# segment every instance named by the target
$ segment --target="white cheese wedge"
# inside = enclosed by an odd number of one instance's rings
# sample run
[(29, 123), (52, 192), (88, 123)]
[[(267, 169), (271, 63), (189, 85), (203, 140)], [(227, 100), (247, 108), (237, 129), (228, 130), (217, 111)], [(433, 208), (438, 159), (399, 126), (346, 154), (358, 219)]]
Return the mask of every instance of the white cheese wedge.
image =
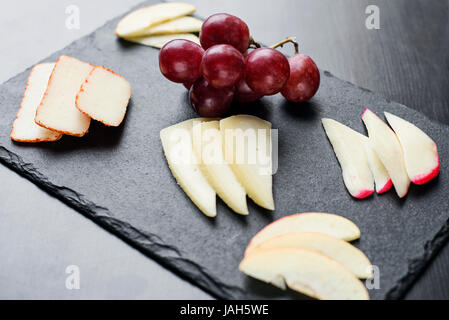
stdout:
[(42, 127), (62, 133), (75, 136), (83, 136), (88, 130), (91, 118), (80, 112), (75, 105), (75, 100), (81, 86), (94, 67), (89, 64), (67, 56), (61, 56), (58, 60), (53, 70), (44, 96), (36, 112), (35, 122)]
[(13, 125), (10, 137), (12, 140), (20, 142), (35, 142), (54, 141), (59, 140), (62, 136), (62, 134), (47, 129), (37, 125), (34, 120), (37, 108), (39, 105), (46, 90), (49, 79), (55, 64), (56, 63), (44, 63), (34, 66), (30, 73), (19, 111)]
[(203, 121), (207, 121), (206, 119), (200, 118), (188, 120), (161, 130), (160, 135), (163, 148), (168, 164), (173, 175), (183, 190), (200, 210), (207, 216), (212, 217), (216, 217), (216, 193), (202, 172), (192, 146), (192, 129), (194, 125)]
[(371, 144), (387, 170), (389, 175), (391, 178), (397, 194), (401, 198), (405, 196), (408, 192), (410, 184), (410, 180), (407, 173), (402, 148), (398, 138), (391, 128), (369, 109), (366, 109), (362, 115), (362, 119), (368, 131)]
[(83, 113), (95, 120), (99, 121), (108, 126), (119, 126), (124, 119), (131, 94), (131, 87), (129, 83), (125, 78), (102, 66), (96, 66), (91, 72), (82, 86), (76, 98), (76, 107)]
[(416, 184), (421, 185), (426, 183), (438, 176), (439, 172), (439, 158), (436, 143), (424, 132), (413, 124), (405, 120), (385, 111), (386, 118), (398, 137), (404, 153), (405, 163), (408, 175), (412, 182)]
[(239, 270), (252, 277), (283, 289), (287, 286), (293, 290), (303, 293), (311, 297), (324, 300), (368, 300), (369, 296), (364, 284), (358, 279), (345, 267), (336, 261), (316, 252), (308, 250), (296, 248), (275, 248), (257, 250), (252, 254), (245, 257), (239, 266)]
[(195, 11), (195, 7), (191, 4), (176, 2), (171, 2), (169, 3), (161, 3), (141, 8), (130, 13), (120, 20), (116, 28), (115, 32), (117, 36), (122, 37), (138, 36), (145, 33), (146, 30), (159, 24), (184, 16), (191, 14)]
[(289, 233), (308, 232), (317, 232), (326, 234), (346, 241), (350, 241), (358, 239), (360, 236), (360, 230), (353, 222), (348, 219), (338, 215), (326, 213), (318, 213), (312, 212), (310, 213), (302, 213), (290, 215), (277, 220), (269, 224), (257, 233), (251, 240), (246, 250), (245, 254), (246, 254), (266, 240)]
[(165, 35), (169, 34), (190, 33), (195, 33), (200, 32), (203, 21), (199, 19), (190, 16), (186, 16), (163, 23), (150, 28), (143, 32), (142, 36), (146, 36)]
[(391, 189), (392, 185), (392, 181), (385, 167), (375, 151), (371, 145), (370, 141), (368, 137), (362, 136), (362, 142), (368, 162), (375, 181), (376, 191), (379, 194), (385, 193)]
[(289, 233), (273, 238), (266, 240), (256, 247), (250, 254), (258, 250), (274, 248), (300, 248), (318, 252), (340, 263), (347, 268), (357, 277), (363, 279), (371, 278), (373, 274), (371, 264), (369, 260), (363, 252), (349, 243), (345, 241), (325, 234), (312, 232), (303, 232), (301, 233)]
[(344, 182), (347, 189), (352, 196), (358, 199), (362, 199), (371, 195), (374, 191), (374, 179), (370, 169), (368, 161), (362, 143), (363, 135), (340, 123), (331, 119), (323, 118), (322, 123), (329, 140), (331, 143), (341, 168)]
[(245, 190), (239, 182), (231, 168), (226, 162), (224, 158), (223, 151), (222, 137), (220, 132), (219, 121), (211, 121), (207, 122), (199, 123), (193, 127), (193, 145), (196, 155), (200, 162), (200, 166), (205, 176), (220, 198), (235, 212), (246, 216), (248, 213)]
[(196, 43), (200, 44), (199, 38), (196, 35), (188, 33), (181, 34), (174, 34), (164, 35), (150, 36), (126, 38), (125, 39), (132, 42), (144, 45), (161, 49), (165, 44), (173, 40), (180, 39), (188, 40)]
[(254, 116), (246, 115), (237, 115), (224, 119), (220, 121), (220, 128), (224, 141), (225, 159), (246, 191), (249, 197), (258, 205), (269, 210), (274, 210), (274, 202), (272, 188), (272, 153), (271, 130), (271, 123)]

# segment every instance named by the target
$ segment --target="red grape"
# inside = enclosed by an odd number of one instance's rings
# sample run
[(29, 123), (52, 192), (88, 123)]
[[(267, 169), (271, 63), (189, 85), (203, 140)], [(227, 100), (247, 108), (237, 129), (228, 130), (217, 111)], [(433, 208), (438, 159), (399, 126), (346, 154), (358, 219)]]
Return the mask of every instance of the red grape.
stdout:
[(248, 26), (239, 18), (225, 13), (219, 13), (211, 16), (203, 23), (200, 34), (200, 41), (203, 48), (207, 49), (216, 44), (228, 44), (234, 47), (242, 53), (243, 53), (248, 49), (250, 38)]
[(220, 89), (214, 87), (207, 82), (204, 78), (200, 78), (192, 86), (189, 93), (190, 102), (193, 109), (202, 117), (218, 117), (223, 115), (230, 107), (234, 97), (234, 93), (235, 89), (233, 87)]
[(320, 83), (320, 73), (315, 63), (309, 56), (302, 54), (297, 54), (289, 59), (290, 71), (290, 76), (288, 81), (281, 93), (288, 100), (294, 102), (303, 102), (312, 98), (318, 90)]
[(278, 51), (270, 48), (260, 48), (251, 52), (245, 59), (245, 79), (249, 87), (256, 92), (265, 95), (272, 95), (280, 92), (286, 83), (289, 77), (290, 71), (289, 63), (286, 57)]
[(252, 102), (253, 102), (263, 97), (263, 95), (255, 92), (248, 86), (245, 80), (246, 79), (241, 79), (237, 85), (236, 86), (235, 97), (236, 101), (243, 103)]
[(204, 51), (199, 45), (191, 41), (180, 39), (169, 41), (161, 50), (159, 56), (159, 64), (162, 74), (168, 79), (177, 83), (192, 83), (201, 77), (201, 63)]
[(190, 90), (191, 86), (192, 88), (193, 83), (183, 83), (183, 86), (188, 90)]
[(217, 88), (233, 87), (243, 76), (244, 68), (245, 64), (243, 55), (238, 50), (231, 46), (226, 44), (222, 44), (220, 45), (215, 45), (209, 48), (204, 54), (202, 61), (202, 69), (203, 77), (213, 86)]

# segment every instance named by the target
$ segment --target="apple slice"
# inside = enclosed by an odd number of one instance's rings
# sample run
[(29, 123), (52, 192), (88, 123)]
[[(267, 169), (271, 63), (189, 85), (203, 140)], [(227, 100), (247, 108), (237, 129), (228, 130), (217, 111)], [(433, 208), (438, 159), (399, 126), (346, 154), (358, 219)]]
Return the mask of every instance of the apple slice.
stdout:
[(126, 113), (127, 106), (131, 95), (131, 87), (129, 83), (125, 78), (102, 66), (96, 66), (90, 73), (81, 87), (79, 92), (76, 97), (76, 107), (83, 113), (95, 120), (99, 121), (108, 126), (119, 126), (123, 120)]
[(82, 137), (88, 130), (91, 118), (80, 112), (75, 105), (76, 96), (81, 86), (94, 67), (89, 64), (67, 56), (60, 56), (57, 61), (50, 77), (46, 91), (42, 100), (36, 112), (35, 121), (37, 124), (45, 128), (65, 134)]
[(338, 262), (319, 253), (308, 250), (296, 248), (275, 248), (257, 250), (252, 254), (245, 257), (239, 266), (239, 270), (252, 277), (271, 284), (284, 290), (287, 286), (293, 290), (300, 292), (314, 298), (325, 300), (369, 300), (368, 292), (362, 282), (358, 279), (346, 268)]
[(397, 194), (402, 199), (408, 192), (410, 184), (410, 180), (407, 174), (403, 152), (399, 141), (396, 135), (386, 123), (384, 122), (369, 109), (366, 109), (362, 115), (362, 119), (368, 131), (371, 144), (387, 170), (389, 175), (391, 178)]
[(43, 63), (34, 66), (29, 75), (26, 87), (20, 107), (15, 120), (13, 124), (10, 136), (12, 140), (20, 142), (35, 142), (54, 141), (58, 140), (63, 136), (60, 133), (46, 129), (36, 124), (34, 120), (36, 110), (40, 103), (47, 87), (48, 81), (54, 67), (55, 63)]
[(390, 190), (392, 186), (392, 181), (385, 167), (380, 159), (372, 147), (368, 137), (362, 136), (362, 142), (365, 152), (371, 171), (373, 175), (376, 187), (376, 193), (380, 194), (384, 193)]
[(323, 126), (328, 137), (331, 143), (342, 170), (343, 179), (347, 189), (352, 196), (358, 199), (362, 199), (371, 195), (374, 191), (374, 181), (365, 152), (364, 152), (361, 140), (364, 136), (348, 127), (332, 119), (324, 118), (322, 121)]
[(196, 43), (200, 44), (199, 38), (196, 35), (188, 33), (181, 34), (176, 34), (162, 35), (152, 36), (136, 37), (124, 38), (128, 41), (144, 45), (161, 49), (165, 44), (173, 40), (180, 39), (188, 40)]
[(439, 158), (436, 144), (429, 136), (420, 129), (411, 123), (390, 113), (385, 112), (386, 119), (397, 135), (401, 144), (404, 155), (406, 169), (409, 177), (413, 183), (420, 185), (427, 183), (439, 174)]
[(186, 3), (174, 2), (169, 3), (161, 3), (154, 5), (141, 8), (130, 13), (120, 20), (115, 31), (116, 35), (120, 37), (132, 37), (144, 34), (146, 30), (159, 24), (193, 13), (195, 10), (194, 6)]
[(213, 188), (224, 202), (235, 212), (244, 215), (248, 215), (248, 211), (246, 199), (246, 193), (244, 189), (237, 179), (234, 173), (224, 159), (223, 150), (222, 139), (219, 127), (219, 121), (211, 121), (207, 122), (199, 123), (193, 127), (193, 146), (197, 158), (200, 162), (200, 166), (206, 178)]
[(309, 232), (317, 232), (326, 234), (346, 241), (350, 241), (358, 239), (360, 236), (360, 230), (353, 222), (346, 218), (334, 214), (324, 213), (313, 213), (300, 213), (284, 217), (271, 223), (258, 232), (251, 240), (245, 252), (245, 255), (266, 240), (288, 233)]
[(199, 163), (193, 151), (192, 144), (192, 129), (195, 124), (208, 120), (201, 118), (185, 121), (161, 130), (160, 135), (164, 152), (171, 171), (178, 183), (184, 191), (200, 210), (207, 216), (212, 217), (216, 217), (216, 193), (203, 174), (200, 168)]
[(300, 248), (317, 252), (322, 254), (340, 263), (347, 268), (359, 278), (366, 279), (372, 277), (372, 270), (370, 261), (363, 252), (347, 242), (342, 240), (325, 234), (312, 232), (304, 232), (302, 233), (290, 233), (269, 239), (263, 242), (254, 249), (250, 254), (253, 254), (259, 250), (274, 248), (280, 248), (284, 247), (289, 248)]
[(203, 21), (194, 17), (188, 16), (178, 18), (155, 26), (148, 29), (140, 36), (146, 36), (165, 35), (169, 34), (190, 33), (195, 33), (200, 32)]
[(220, 121), (220, 129), (224, 140), (225, 159), (246, 191), (249, 197), (258, 205), (269, 210), (274, 210), (274, 204), (272, 188), (272, 156), (271, 133), (271, 123), (254, 116), (246, 115), (238, 115), (229, 117)]

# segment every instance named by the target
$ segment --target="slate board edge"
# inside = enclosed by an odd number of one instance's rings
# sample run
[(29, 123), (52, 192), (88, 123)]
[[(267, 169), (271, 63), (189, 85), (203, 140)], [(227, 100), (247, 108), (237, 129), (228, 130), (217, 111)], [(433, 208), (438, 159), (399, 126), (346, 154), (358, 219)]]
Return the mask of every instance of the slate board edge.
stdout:
[[(94, 222), (115, 235), (130, 245), (153, 259), (179, 276), (204, 290), (217, 298), (226, 299), (234, 299), (243, 298), (245, 293), (241, 288), (227, 285), (212, 277), (198, 264), (182, 257), (177, 249), (163, 243), (157, 235), (143, 233), (128, 223), (111, 216), (108, 209), (95, 204), (76, 191), (66, 187), (54, 185), (30, 163), (26, 163), (21, 157), (0, 145), (0, 163), (11, 169), (32, 182), (40, 188), (82, 214)], [(408, 267), (408, 271), (398, 280), (396, 285), (386, 293), (386, 299), (401, 299), (410, 287), (432, 259), (449, 238), (449, 218), (433, 239), (427, 242), (424, 247), (424, 254), (410, 261)], [(72, 42), (63, 48), (42, 59), (39, 63), (47, 61), (54, 53), (60, 53), (76, 43), (90, 37), (98, 30), (103, 28), (117, 19), (136, 9), (145, 5), (146, 0), (128, 11), (109, 20), (90, 33)], [(328, 71), (323, 71), (325, 76), (336, 78), (352, 86), (382, 98), (382, 96), (369, 90), (342, 79), (337, 78)], [(442, 124), (417, 111), (400, 104), (400, 106), (420, 114), (432, 122)], [(32, 66), (5, 81), (2, 86), (21, 74), (29, 71)], [(384, 98), (387, 102), (391, 101)], [(160, 2), (168, 2), (163, 0)]]

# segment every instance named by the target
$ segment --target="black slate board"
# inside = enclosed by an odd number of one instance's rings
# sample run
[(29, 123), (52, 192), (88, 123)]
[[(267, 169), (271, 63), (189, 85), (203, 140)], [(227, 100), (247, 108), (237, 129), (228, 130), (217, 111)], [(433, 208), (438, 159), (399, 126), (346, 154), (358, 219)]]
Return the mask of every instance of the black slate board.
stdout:
[[(266, 224), (282, 216), (305, 211), (335, 212), (351, 219), (361, 228), (362, 238), (354, 243), (380, 268), (380, 289), (370, 291), (371, 299), (399, 298), (449, 234), (449, 207), (446, 157), (449, 153), (449, 127), (431, 121), (419, 113), (323, 72), (321, 87), (316, 97), (309, 103), (297, 105), (286, 102), (281, 96), (268, 97), (257, 103), (234, 108), (234, 112), (254, 114), (272, 122), (274, 128), (279, 129), (279, 168), (274, 180), (276, 212), (266, 212), (249, 201), (250, 216), (242, 217), (234, 214), (218, 199), (218, 217), (212, 220), (202, 215), (177, 185), (165, 163), (158, 132), (165, 127), (196, 116), (189, 106), (184, 87), (166, 81), (159, 72), (157, 58), (158, 50), (129, 43), (116, 38), (113, 31), (119, 18), (107, 23), (96, 31), (48, 57), (45, 61), (55, 61), (59, 55), (70, 55), (94, 64), (104, 65), (125, 76), (132, 84), (133, 94), (125, 121), (119, 128), (108, 128), (94, 122), (85, 138), (64, 137), (57, 143), (35, 144), (14, 143), (9, 138), (10, 129), (22, 96), (29, 69), (0, 86), (0, 106), (3, 115), (0, 121), (0, 161), (32, 181), (51, 194), (65, 202), (140, 250), (217, 297), (228, 298), (303, 298), (292, 292), (285, 292), (246, 277), (237, 270), (245, 247), (251, 237)], [(437, 142), (442, 167), (440, 177), (424, 187), (413, 186), (406, 200), (399, 200), (394, 192), (360, 201), (351, 198), (344, 187), (338, 164), (320, 123), (321, 117), (329, 117), (342, 122), (361, 132), (365, 132), (360, 116), (365, 106), (377, 113), (388, 111), (411, 121), (426, 131)]]

